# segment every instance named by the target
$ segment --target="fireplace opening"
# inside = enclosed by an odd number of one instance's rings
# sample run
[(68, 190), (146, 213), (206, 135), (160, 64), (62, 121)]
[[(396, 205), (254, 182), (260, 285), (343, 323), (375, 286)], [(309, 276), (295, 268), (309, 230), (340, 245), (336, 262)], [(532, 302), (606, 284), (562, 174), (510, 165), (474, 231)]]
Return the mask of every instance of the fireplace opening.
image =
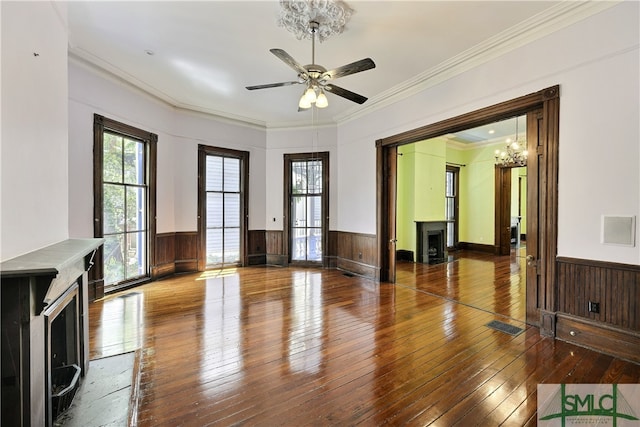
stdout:
[(428, 263), (432, 264), (444, 262), (445, 258), (444, 251), (444, 232), (441, 230), (433, 231), (435, 230), (429, 230), (427, 238)]
[(78, 284), (74, 283), (67, 291), (44, 311), (45, 324), (46, 328), (45, 345), (47, 360), (47, 394), (46, 409), (49, 415), (49, 419), (54, 420), (60, 416), (70, 406), (79, 384), (80, 370), (80, 338)]

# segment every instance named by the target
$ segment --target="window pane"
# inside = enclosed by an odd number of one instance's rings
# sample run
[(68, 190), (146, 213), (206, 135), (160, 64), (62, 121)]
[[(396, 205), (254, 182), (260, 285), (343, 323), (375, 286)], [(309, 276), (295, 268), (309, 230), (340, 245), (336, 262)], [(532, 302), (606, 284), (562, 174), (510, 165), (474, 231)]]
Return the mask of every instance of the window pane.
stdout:
[(224, 158), (224, 192), (240, 192), (240, 160), (233, 158)]
[(108, 182), (120, 183), (123, 181), (122, 174), (122, 137), (104, 132), (103, 137), (103, 181)]
[(307, 198), (307, 205), (308, 209), (307, 212), (307, 227), (321, 227), (322, 223), (322, 212), (321, 205), (322, 201), (321, 196), (311, 196)]
[(145, 183), (144, 162), (144, 144), (140, 141), (124, 138), (124, 182), (128, 184), (137, 184), (141, 185)]
[(135, 233), (127, 233), (126, 252), (126, 279), (130, 279), (146, 275), (146, 232), (137, 232)]
[(309, 231), (308, 245), (307, 252), (308, 250), (308, 255), (307, 259), (313, 261), (322, 261), (322, 230), (319, 228), (310, 228)]
[(292, 196), (292, 202), (291, 223), (293, 227), (303, 227), (307, 226), (306, 221), (306, 204), (307, 198), (303, 196)]
[(127, 192), (127, 231), (141, 231), (146, 229), (145, 222), (146, 224), (146, 198), (145, 196), (146, 192), (144, 188), (138, 187), (127, 187), (126, 194)]
[(240, 227), (240, 195), (237, 193), (224, 193), (224, 227)]
[(120, 185), (104, 184), (103, 189), (103, 233), (108, 234), (124, 232), (125, 220), (125, 194), (124, 187)]
[(306, 235), (307, 229), (303, 228), (292, 228), (292, 252), (291, 256), (292, 260), (304, 261), (306, 258), (307, 236)]
[(240, 228), (224, 228), (224, 263), (238, 263), (240, 260)]
[(206, 220), (208, 228), (217, 227), (223, 227), (223, 193), (207, 193), (207, 216)]
[(124, 251), (125, 246), (123, 233), (118, 235), (104, 236), (105, 240), (103, 252), (104, 273), (105, 285), (117, 283), (124, 280), (124, 262), (125, 258)]
[(223, 158), (214, 156), (206, 156), (206, 191), (222, 191), (223, 173)]
[(307, 171), (308, 191), (309, 193), (318, 194), (322, 192), (322, 165), (320, 161), (309, 161)]
[(445, 205), (446, 210), (445, 215), (445, 219), (450, 220), (454, 220), (455, 218), (455, 208), (454, 210), (455, 204), (455, 198), (446, 198), (446, 207)]
[(455, 175), (453, 172), (447, 171), (446, 174), (446, 194), (444, 194), (448, 197), (453, 197), (455, 194)]
[(216, 264), (221, 264), (223, 260), (223, 248), (222, 233), (222, 229), (208, 229), (206, 235), (207, 265)]
[(306, 173), (306, 162), (292, 162), (291, 166), (292, 170), (291, 179), (292, 177), (292, 194), (303, 194), (307, 192)]

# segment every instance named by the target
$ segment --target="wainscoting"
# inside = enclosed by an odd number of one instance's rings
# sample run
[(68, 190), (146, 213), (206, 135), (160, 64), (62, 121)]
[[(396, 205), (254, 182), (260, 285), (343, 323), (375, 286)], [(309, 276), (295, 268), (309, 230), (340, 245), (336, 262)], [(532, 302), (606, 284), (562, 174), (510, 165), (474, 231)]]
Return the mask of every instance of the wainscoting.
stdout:
[[(336, 268), (357, 275), (373, 279), (379, 279), (379, 271), (376, 260), (376, 235), (335, 231), (330, 231), (328, 248), (325, 252), (324, 265), (328, 268)], [(266, 244), (266, 265), (286, 266), (289, 262), (285, 251), (282, 231), (269, 230), (264, 232)], [(251, 233), (257, 234), (261, 231), (252, 231)], [(254, 236), (257, 241), (260, 237)]]
[(338, 269), (376, 280), (380, 279), (380, 271), (376, 257), (377, 243), (376, 235), (358, 233), (342, 232), (336, 231), (337, 260), (336, 265)]
[(248, 265), (262, 265), (266, 264), (267, 256), (267, 239), (265, 230), (249, 230), (248, 235)]
[(558, 281), (558, 302), (556, 316), (556, 338), (564, 340), (640, 363), (640, 266), (560, 257), (557, 260)]
[(157, 234), (155, 247), (156, 263), (151, 269), (152, 280), (177, 273), (192, 272), (197, 271), (197, 266), (198, 256), (197, 252), (198, 246), (198, 236), (196, 231), (190, 232), (177, 232)]

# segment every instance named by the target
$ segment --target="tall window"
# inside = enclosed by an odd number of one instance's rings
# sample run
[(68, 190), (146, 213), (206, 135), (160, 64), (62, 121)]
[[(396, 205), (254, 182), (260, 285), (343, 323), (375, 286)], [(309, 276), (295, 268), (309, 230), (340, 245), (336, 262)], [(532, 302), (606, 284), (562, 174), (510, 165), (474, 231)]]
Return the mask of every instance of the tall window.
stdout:
[(155, 221), (149, 220), (155, 217), (155, 190), (151, 164), (155, 162), (155, 147), (157, 136), (96, 115), (94, 122), (94, 165), (95, 235), (105, 239), (101, 259), (105, 293), (137, 281), (145, 280), (150, 277), (152, 237), (155, 233)]
[(201, 220), (200, 227), (203, 240), (204, 268), (219, 267), (229, 265), (242, 265), (244, 257), (244, 242), (246, 214), (245, 209), (246, 204), (244, 186), (246, 182), (245, 173), (248, 160), (248, 153), (201, 146), (200, 151), (202, 172), (201, 173)]
[(454, 166), (447, 165), (446, 169), (445, 184), (445, 218), (448, 222), (446, 231), (447, 235), (447, 247), (452, 248), (456, 246), (458, 241), (458, 184), (459, 168)]
[(288, 224), (289, 257), (291, 262), (322, 263), (326, 248), (328, 184), (328, 153), (315, 153), (311, 154), (291, 155), (285, 156), (287, 183), (287, 193), (288, 208), (287, 212)]

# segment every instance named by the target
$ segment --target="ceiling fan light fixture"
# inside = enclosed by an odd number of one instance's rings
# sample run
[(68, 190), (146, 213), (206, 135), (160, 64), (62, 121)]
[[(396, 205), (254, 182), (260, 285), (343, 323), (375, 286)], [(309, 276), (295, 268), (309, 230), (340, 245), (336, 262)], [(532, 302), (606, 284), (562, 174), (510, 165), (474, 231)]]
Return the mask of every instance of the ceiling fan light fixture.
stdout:
[(310, 104), (315, 103), (317, 99), (317, 95), (314, 88), (311, 86), (309, 86), (306, 90), (304, 94), (304, 96), (308, 101)]
[(326, 108), (328, 105), (328, 100), (325, 94), (324, 95), (324, 91), (321, 90), (319, 95), (318, 95), (315, 103), (316, 107), (321, 108)]
[(311, 103), (306, 96), (306, 91), (301, 97), (299, 101), (299, 105), (298, 105), (300, 109), (308, 109), (311, 107)]

